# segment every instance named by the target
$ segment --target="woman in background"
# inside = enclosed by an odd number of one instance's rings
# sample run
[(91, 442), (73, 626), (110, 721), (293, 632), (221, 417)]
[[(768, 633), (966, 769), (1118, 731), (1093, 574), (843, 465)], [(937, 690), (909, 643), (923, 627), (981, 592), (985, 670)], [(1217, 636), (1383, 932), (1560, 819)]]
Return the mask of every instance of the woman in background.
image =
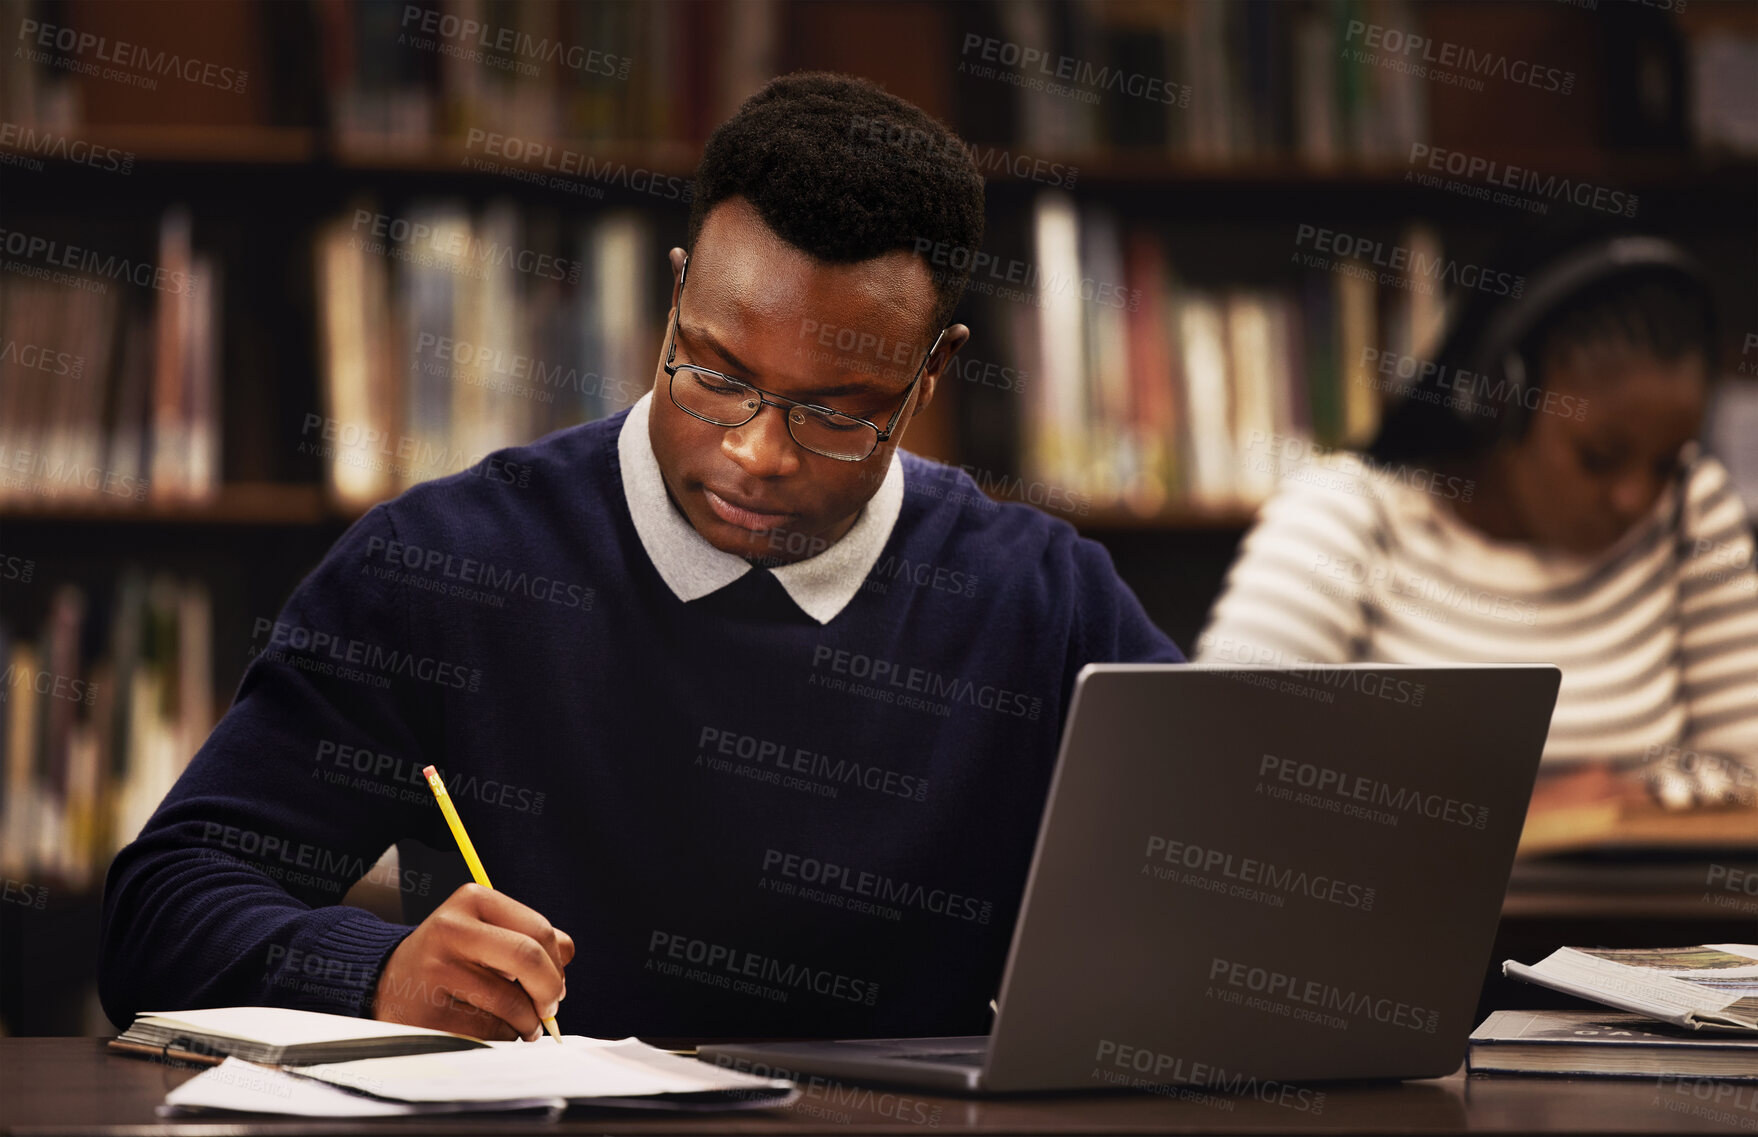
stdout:
[(1553, 662), (1563, 670), (1561, 689), (1544, 754), (1539, 800), (1608, 796), (1625, 771), (1641, 768), (1651, 790), (1667, 805), (1751, 799), (1758, 758), (1758, 586), (1751, 525), (1724, 467), (1697, 446), (1713, 374), (1715, 332), (1710, 291), (1685, 252), (1658, 239), (1626, 236), (1580, 245), (1529, 274), (1519, 300), (1473, 293), (1434, 362), (1392, 406), (1365, 456), (1337, 454), (1289, 470), (1247, 537), (1197, 646), (1199, 662), (1334, 663)]

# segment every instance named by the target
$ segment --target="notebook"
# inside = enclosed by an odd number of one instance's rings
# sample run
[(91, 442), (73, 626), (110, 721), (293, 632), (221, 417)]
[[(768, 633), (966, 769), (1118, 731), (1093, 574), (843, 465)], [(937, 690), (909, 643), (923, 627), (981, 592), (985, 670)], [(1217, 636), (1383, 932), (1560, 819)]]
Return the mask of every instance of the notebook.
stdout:
[(257, 1063), (301, 1065), (379, 1057), (482, 1048), (488, 1044), (473, 1037), (404, 1024), (285, 1008), (243, 1006), (143, 1013), (110, 1045), (117, 1050), (210, 1062), (229, 1056)]

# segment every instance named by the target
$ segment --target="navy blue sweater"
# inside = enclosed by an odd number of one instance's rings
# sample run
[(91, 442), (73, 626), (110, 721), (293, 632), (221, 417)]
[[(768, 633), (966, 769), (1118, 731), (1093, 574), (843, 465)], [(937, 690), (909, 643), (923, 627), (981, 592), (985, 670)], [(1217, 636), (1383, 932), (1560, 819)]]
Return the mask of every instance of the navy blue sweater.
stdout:
[[(765, 569), (688, 604), (668, 590), (635, 534), (620, 475), (616, 437), (626, 413), (493, 455), (471, 471), (416, 487), (364, 515), (298, 587), (277, 619), (256, 619), (253, 660), (228, 711), (136, 840), (116, 856), (105, 885), (100, 991), (106, 1013), (120, 1025), (142, 1010), (258, 1003), (364, 1015), (385, 958), (412, 929), (337, 903), (392, 842), (410, 839), (457, 854), (420, 768), (438, 765), (496, 888), (531, 906), (576, 940), (562, 1029), (595, 1036), (889, 1036), (985, 1032), (1015, 919), (1075, 673), (1088, 661), (1181, 661), (1116, 574), (1104, 549), (1039, 511), (990, 503), (964, 473), (906, 454), (903, 509), (876, 568), (846, 609), (822, 626), (800, 611)], [(431, 879), (406, 869), (397, 886), (419, 892)]]

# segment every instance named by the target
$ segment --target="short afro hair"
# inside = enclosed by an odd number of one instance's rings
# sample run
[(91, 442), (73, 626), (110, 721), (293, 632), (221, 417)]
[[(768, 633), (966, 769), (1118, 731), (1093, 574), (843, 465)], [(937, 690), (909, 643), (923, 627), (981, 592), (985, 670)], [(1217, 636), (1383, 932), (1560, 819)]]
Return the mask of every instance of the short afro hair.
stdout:
[[(945, 124), (866, 79), (826, 72), (798, 72), (771, 80), (711, 134), (696, 174), (688, 232), (692, 249), (709, 211), (735, 195), (749, 201), (767, 225), (787, 243), (826, 263), (854, 263), (898, 249), (935, 254), (929, 266), (937, 296), (930, 333), (947, 325), (967, 285), (971, 260), (983, 237), (985, 184), (968, 147)], [(961, 271), (936, 266), (965, 265)]]

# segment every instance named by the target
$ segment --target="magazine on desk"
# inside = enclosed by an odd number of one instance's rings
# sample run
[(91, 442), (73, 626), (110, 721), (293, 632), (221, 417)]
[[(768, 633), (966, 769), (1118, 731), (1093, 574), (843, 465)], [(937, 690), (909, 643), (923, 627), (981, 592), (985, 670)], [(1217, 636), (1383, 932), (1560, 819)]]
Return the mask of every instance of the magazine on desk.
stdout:
[(1631, 949), (1565, 947), (1532, 966), (1509, 960), (1503, 964), (1505, 975), (1691, 1030), (1737, 1032), (1758, 1035), (1758, 944), (1714, 944), (1682, 947)]
[(1758, 1081), (1758, 1034), (1701, 1031), (1675, 1027), (1641, 1015), (1593, 1011), (1502, 1011), (1493, 1012), (1471, 1035), (1467, 1066), (1473, 1074), (1526, 1074), (1580, 1076), (1703, 1078)]

